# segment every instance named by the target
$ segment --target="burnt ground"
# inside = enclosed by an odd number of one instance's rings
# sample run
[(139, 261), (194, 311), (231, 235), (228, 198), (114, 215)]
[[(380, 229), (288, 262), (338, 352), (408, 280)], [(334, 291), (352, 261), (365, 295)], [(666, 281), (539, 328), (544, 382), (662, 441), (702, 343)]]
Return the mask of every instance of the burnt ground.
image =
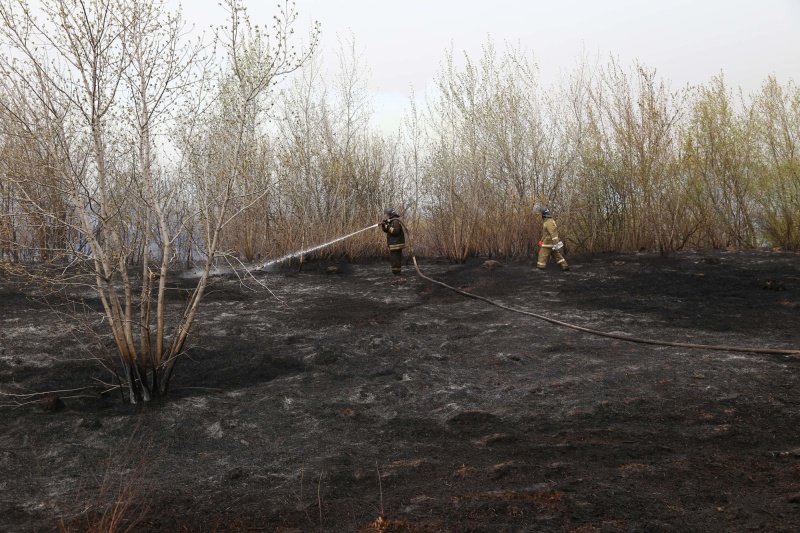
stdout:
[[(19, 397), (3, 397), (0, 414), (0, 531), (87, 530), (98, 502), (119, 499), (128, 519), (139, 517), (135, 531), (414, 532), (728, 532), (800, 530), (800, 357), (652, 346), (589, 335), (469, 299), (415, 277), (407, 266), (406, 284), (393, 285), (387, 262), (344, 265), (333, 275), (321, 264), (260, 275), (275, 294), (246, 288), (233, 278), (217, 278), (201, 312), (187, 356), (178, 366), (169, 399), (143, 407), (122, 405), (117, 393), (101, 396), (94, 389), (12, 408)], [(420, 266), (427, 275), (499, 302), (598, 330), (671, 341), (800, 349), (800, 255), (754, 252), (685, 252), (666, 259), (647, 254), (571, 257), (573, 272), (537, 271), (528, 264), (504, 263), (490, 270), (478, 258), (463, 266), (423, 259)], [(40, 303), (25, 298), (22, 288), (0, 284), (0, 389), (3, 393), (71, 389), (111, 379), (90, 354), (92, 339)], [(172, 313), (180, 307), (182, 291), (176, 288)]]

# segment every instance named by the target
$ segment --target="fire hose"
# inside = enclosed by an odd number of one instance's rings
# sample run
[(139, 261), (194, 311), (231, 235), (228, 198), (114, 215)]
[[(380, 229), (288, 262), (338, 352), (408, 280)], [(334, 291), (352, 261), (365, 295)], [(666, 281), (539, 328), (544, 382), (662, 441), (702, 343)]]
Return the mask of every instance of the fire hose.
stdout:
[[(417, 275), (422, 279), (450, 290), (469, 298), (480, 300), (505, 310), (539, 319), (554, 324), (592, 335), (635, 343), (672, 347), (711, 350), (754, 353), (763, 354), (800, 355), (800, 350), (717, 345), (666, 341), (642, 338), (600, 331), (569, 323), (521, 309), (516, 308), (494, 301), (482, 296), (467, 292), (431, 278), (423, 274), (418, 265), (414, 252), (410, 234), (405, 225), (401, 222), (405, 234), (408, 238), (410, 254)], [(374, 224), (329, 242), (267, 262), (261, 268), (304, 253), (309, 253), (343, 240), (378, 226), (380, 224)]]
[(641, 338), (599, 331), (558, 320), (545, 316), (502, 304), (484, 297), (464, 291), (428, 277), (421, 272), (417, 263), (416, 257), (412, 254), (412, 259), (417, 275), (423, 279), (467, 297), (483, 301), (500, 308), (516, 313), (536, 318), (554, 324), (593, 335), (636, 343), (663, 346), (698, 349), (769, 354), (792, 355), (800, 355), (800, 350), (763, 348), (717, 345), (664, 341)]

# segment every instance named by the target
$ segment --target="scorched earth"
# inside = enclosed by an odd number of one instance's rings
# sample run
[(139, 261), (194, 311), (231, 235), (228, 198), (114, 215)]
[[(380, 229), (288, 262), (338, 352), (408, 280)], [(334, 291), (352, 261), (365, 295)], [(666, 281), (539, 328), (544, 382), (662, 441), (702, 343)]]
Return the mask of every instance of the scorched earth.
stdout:
[[(4, 531), (85, 531), (116, 509), (133, 531), (416, 532), (661, 532), (800, 531), (800, 387), (799, 356), (691, 349), (642, 344), (594, 336), (489, 305), (418, 278), (407, 265), (405, 284), (394, 284), (386, 262), (352, 264), (307, 264), (258, 275), (271, 291), (241, 283), (235, 276), (215, 278), (167, 400), (139, 406), (123, 405), (118, 391), (100, 393), (112, 379), (95, 358), (108, 340), (87, 335), (83, 325), (62, 314), (59, 303), (30, 299), (27, 289), (3, 280), (0, 288), (0, 528)], [(430, 277), (497, 302), (597, 330), (648, 339), (800, 350), (800, 257), (785, 252), (686, 252), (665, 258), (647, 254), (569, 257), (573, 272), (538, 271), (529, 263), (486, 263), (480, 258), (459, 266), (423, 258), (419, 267)], [(170, 317), (179, 312), (192, 278), (173, 285)], [(87, 293), (73, 296), (96, 308), (98, 303)], [(84, 319), (98, 326), (99, 314)]]

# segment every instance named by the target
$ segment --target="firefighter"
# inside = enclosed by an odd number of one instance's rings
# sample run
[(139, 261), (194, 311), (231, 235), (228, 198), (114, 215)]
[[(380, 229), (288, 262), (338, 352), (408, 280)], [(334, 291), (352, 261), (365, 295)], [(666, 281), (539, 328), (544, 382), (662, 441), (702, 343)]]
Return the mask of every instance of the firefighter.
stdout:
[(389, 255), (392, 272), (395, 276), (401, 276), (403, 249), (406, 246), (404, 228), (398, 214), (391, 207), (384, 210), (386, 217), (380, 224), (382, 229), (387, 235), (387, 243), (389, 250)]
[(548, 207), (544, 206), (537, 209), (541, 214), (543, 221), (543, 236), (539, 243), (539, 250), (537, 264), (537, 268), (545, 270), (548, 258), (551, 254), (562, 271), (570, 271), (569, 267), (561, 251), (563, 248), (563, 243), (559, 238), (556, 224)]

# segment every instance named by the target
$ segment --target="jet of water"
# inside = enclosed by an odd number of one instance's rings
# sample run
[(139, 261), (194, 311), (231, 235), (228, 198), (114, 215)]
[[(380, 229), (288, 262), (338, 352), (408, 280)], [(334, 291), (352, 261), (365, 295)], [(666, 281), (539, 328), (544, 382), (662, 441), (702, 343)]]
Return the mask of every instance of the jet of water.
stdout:
[(266, 262), (256, 270), (263, 270), (274, 264), (278, 264), (286, 260), (300, 255), (307, 254), (320, 249), (344, 240), (363, 232), (376, 227), (380, 224), (378, 223), (372, 225), (356, 231), (349, 234), (319, 245), (282, 256), (282, 257)]

